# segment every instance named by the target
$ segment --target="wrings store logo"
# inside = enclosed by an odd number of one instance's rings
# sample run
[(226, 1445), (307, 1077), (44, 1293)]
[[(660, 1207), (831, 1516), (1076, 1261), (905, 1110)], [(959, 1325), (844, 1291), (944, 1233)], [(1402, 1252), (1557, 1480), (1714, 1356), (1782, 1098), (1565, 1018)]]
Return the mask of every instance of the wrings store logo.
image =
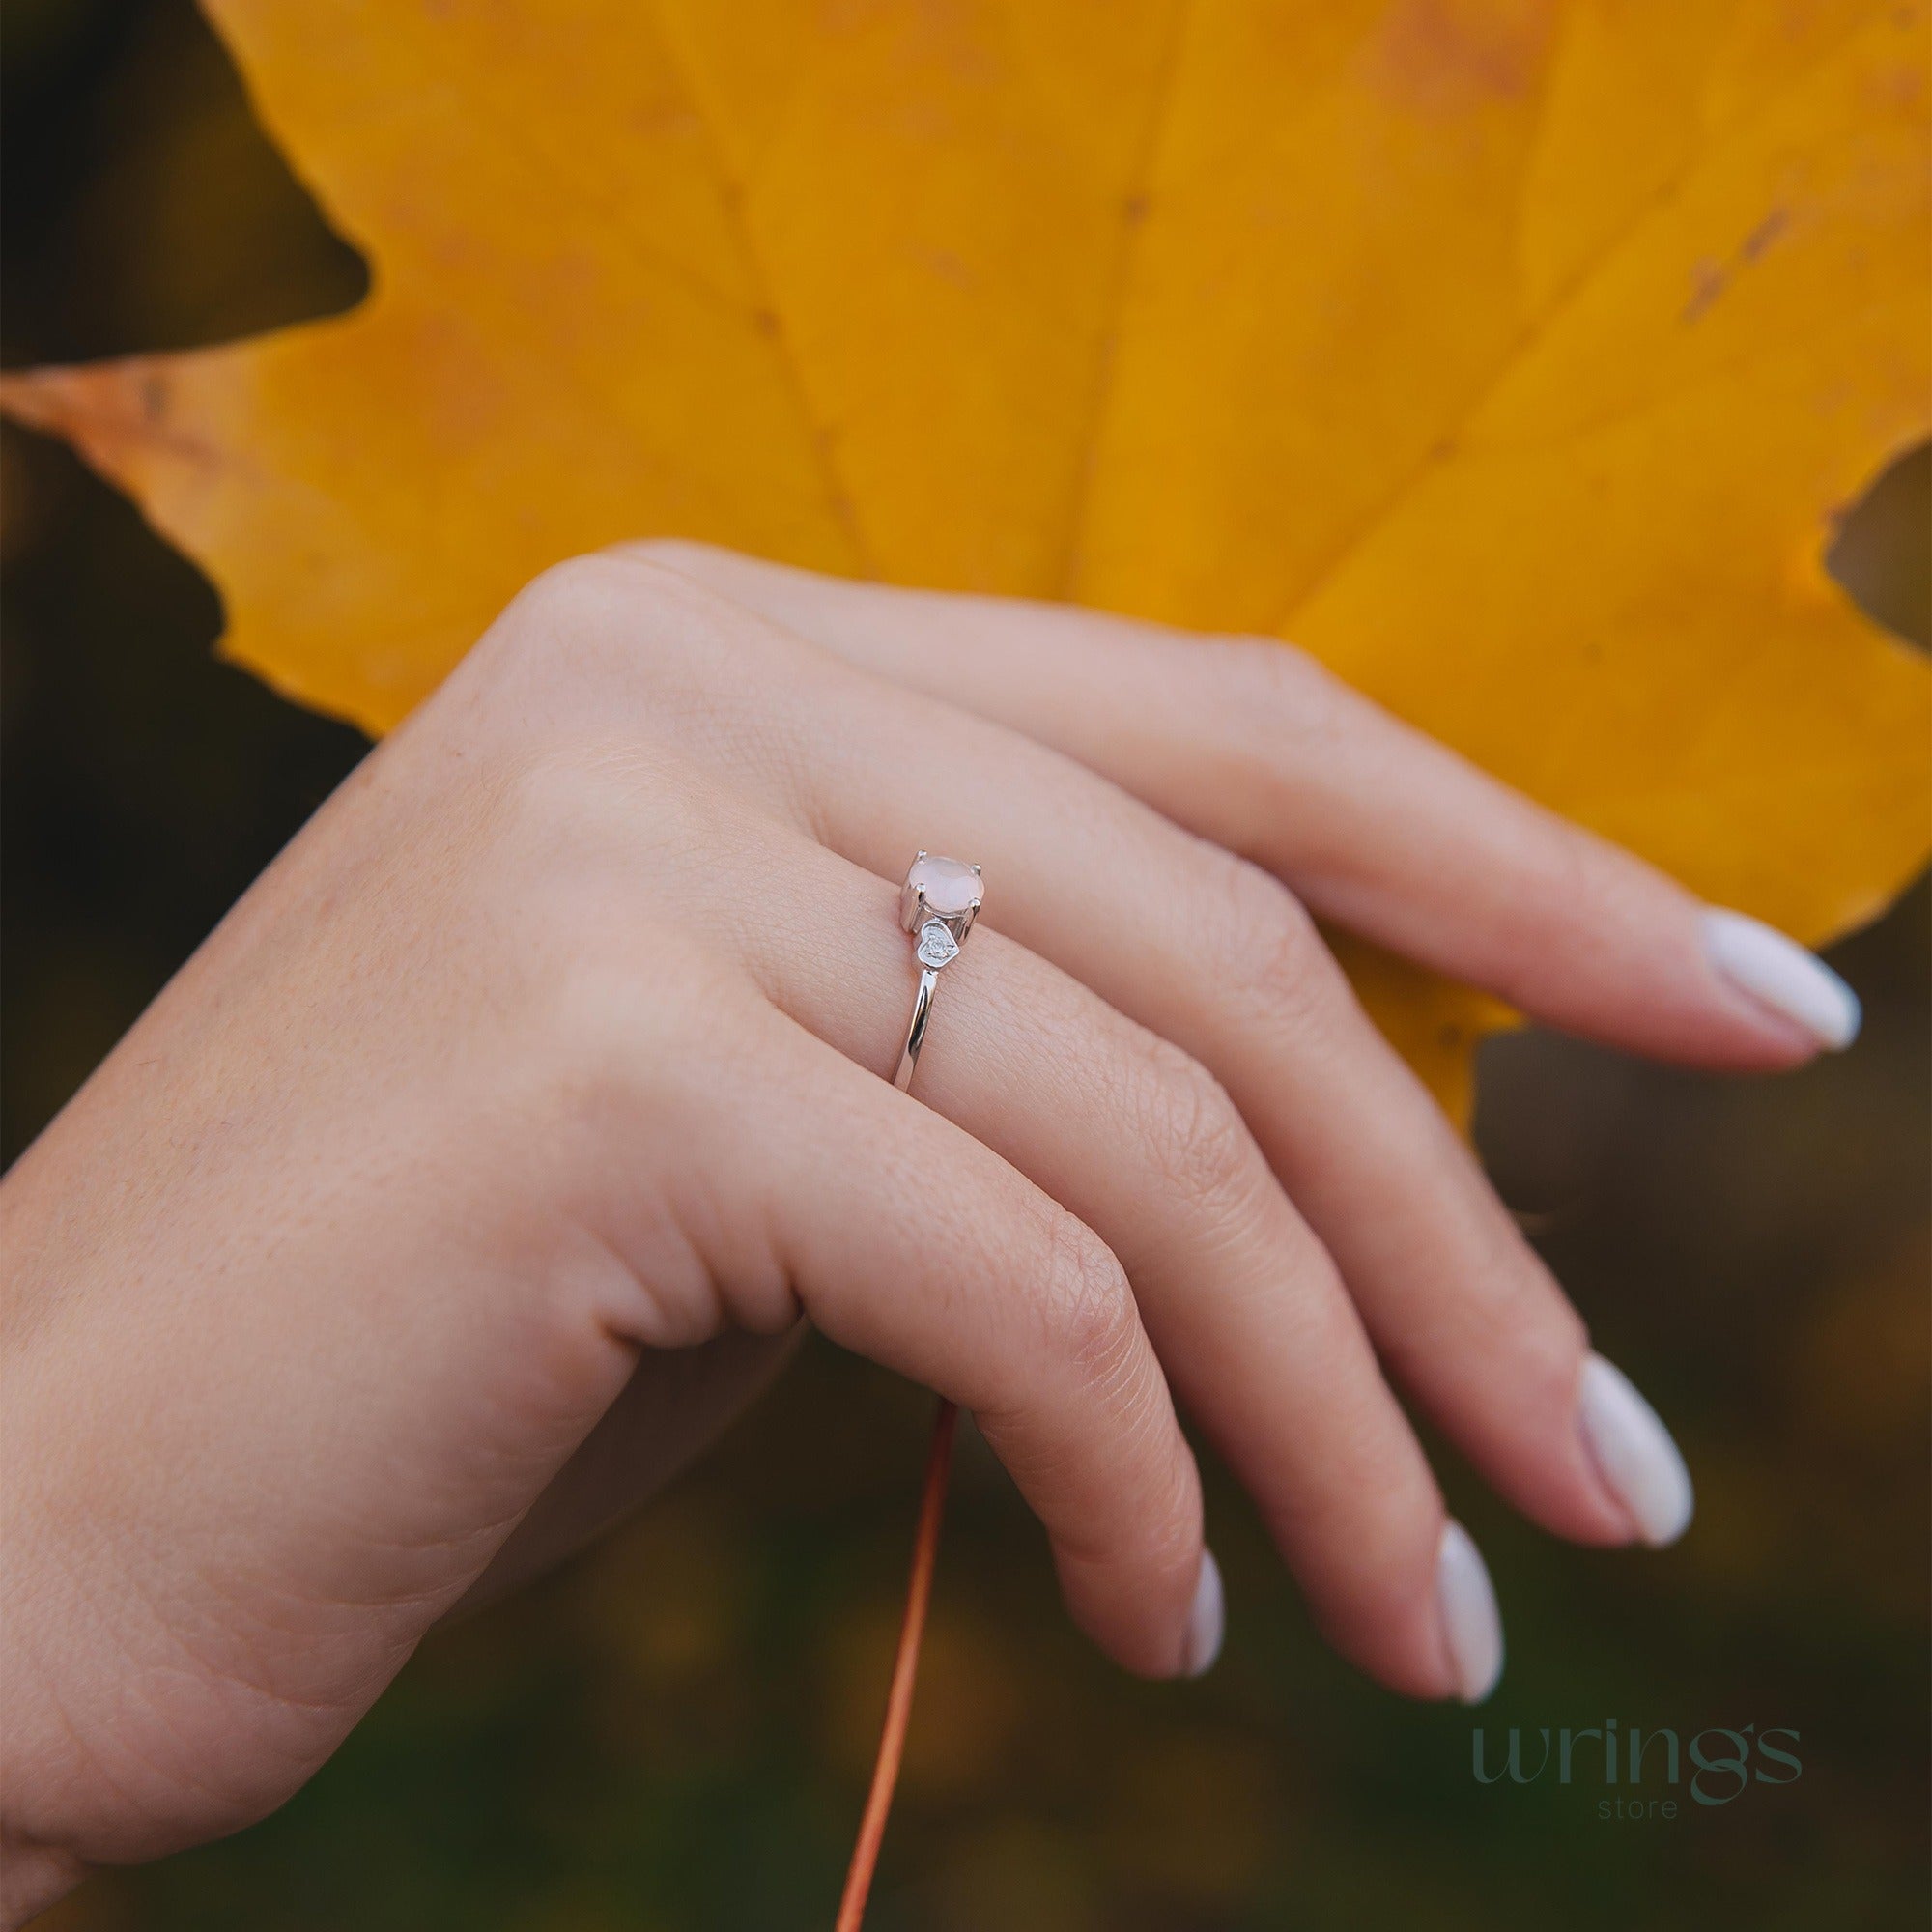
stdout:
[(1798, 1730), (1787, 1727), (1709, 1727), (1683, 1741), (1673, 1728), (1620, 1730), (1613, 1717), (1601, 1727), (1523, 1730), (1511, 1726), (1504, 1742), (1492, 1746), (1480, 1726), (1472, 1731), (1472, 1770), (1478, 1783), (1528, 1785), (1545, 1778), (1561, 1785), (1595, 1785), (1606, 1792), (1595, 1805), (1599, 1819), (1678, 1817), (1680, 1790), (1699, 1806), (1719, 1807), (1735, 1801), (1754, 1785), (1790, 1785), (1802, 1776)]

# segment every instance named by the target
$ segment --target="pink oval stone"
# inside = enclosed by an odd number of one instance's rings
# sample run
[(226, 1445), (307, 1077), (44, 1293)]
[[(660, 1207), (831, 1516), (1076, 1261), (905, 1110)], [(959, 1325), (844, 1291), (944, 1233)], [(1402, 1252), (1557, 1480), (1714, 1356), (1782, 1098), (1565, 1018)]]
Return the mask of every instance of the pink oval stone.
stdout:
[(915, 861), (908, 875), (908, 890), (914, 894), (923, 893), (929, 911), (942, 917), (963, 916), (982, 895), (981, 879), (969, 866), (949, 858), (928, 856)]

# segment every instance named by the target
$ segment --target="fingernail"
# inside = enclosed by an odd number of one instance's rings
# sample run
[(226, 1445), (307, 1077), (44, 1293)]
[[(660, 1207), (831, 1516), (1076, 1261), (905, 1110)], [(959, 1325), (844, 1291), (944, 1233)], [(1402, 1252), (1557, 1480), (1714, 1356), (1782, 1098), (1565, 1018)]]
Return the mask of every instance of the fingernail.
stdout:
[(1191, 1679), (1204, 1675), (1216, 1662), (1222, 1646), (1225, 1623), (1224, 1590), (1221, 1575), (1212, 1552), (1204, 1548), (1195, 1595), (1189, 1616), (1184, 1646), (1183, 1674)]
[(1457, 1693), (1464, 1703), (1475, 1704), (1487, 1699), (1500, 1676), (1504, 1654), (1503, 1637), (1494, 1592), (1486, 1564), (1468, 1533), (1453, 1520), (1446, 1524), (1439, 1546), (1437, 1590), (1444, 1638), (1457, 1682)]
[(1578, 1414), (1583, 1439), (1605, 1482), (1629, 1511), (1645, 1542), (1656, 1548), (1674, 1542), (1685, 1531), (1692, 1516), (1693, 1494), (1690, 1474), (1677, 1445), (1655, 1410), (1621, 1371), (1600, 1355), (1591, 1354), (1582, 1372)]
[(1850, 986), (1811, 952), (1767, 923), (1733, 911), (1713, 908), (1703, 914), (1706, 950), (1715, 968), (1741, 990), (1807, 1032), (1821, 1046), (1838, 1051), (1856, 1039), (1861, 1021), (1861, 1002)]

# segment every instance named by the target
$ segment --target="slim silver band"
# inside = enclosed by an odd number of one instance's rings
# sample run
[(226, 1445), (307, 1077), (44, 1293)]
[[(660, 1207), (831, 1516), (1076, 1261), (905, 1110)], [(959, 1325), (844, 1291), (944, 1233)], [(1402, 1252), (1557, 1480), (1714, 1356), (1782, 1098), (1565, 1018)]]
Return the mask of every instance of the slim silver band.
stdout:
[[(901, 926), (916, 938), (915, 955), (921, 972), (903, 1049), (894, 1078), (894, 1086), (900, 1092), (908, 1091), (924, 1038), (940, 973), (958, 955), (982, 901), (979, 866), (933, 858), (923, 848), (917, 855), (901, 890), (899, 914)], [(941, 900), (937, 907), (928, 897), (929, 892)]]
[(895, 1087), (902, 1093), (909, 1089), (923, 1039), (933, 995), (939, 976), (934, 968), (922, 968), (907, 1037), (894, 1078)]

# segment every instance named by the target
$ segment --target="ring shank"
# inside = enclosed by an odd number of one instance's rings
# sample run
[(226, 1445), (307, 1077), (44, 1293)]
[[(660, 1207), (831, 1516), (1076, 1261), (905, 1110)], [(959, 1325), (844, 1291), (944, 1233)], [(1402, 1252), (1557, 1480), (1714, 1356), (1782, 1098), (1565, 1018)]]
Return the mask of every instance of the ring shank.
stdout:
[(937, 970), (922, 965), (920, 981), (915, 997), (907, 1037), (894, 1079), (895, 1090), (902, 1092), (908, 1091), (923, 1043), (938, 977)]

